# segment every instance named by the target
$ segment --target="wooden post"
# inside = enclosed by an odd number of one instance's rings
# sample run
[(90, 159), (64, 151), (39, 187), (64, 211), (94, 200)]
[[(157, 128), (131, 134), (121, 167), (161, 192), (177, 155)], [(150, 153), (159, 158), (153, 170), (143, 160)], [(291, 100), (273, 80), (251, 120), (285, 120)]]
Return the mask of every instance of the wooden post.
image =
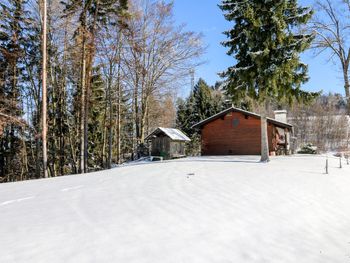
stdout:
[(326, 168), (326, 174), (328, 174), (328, 157), (326, 160), (326, 165), (325, 170)]
[(342, 168), (342, 157), (340, 155), (339, 160), (339, 168)]
[(287, 129), (284, 129), (284, 133), (285, 145), (285, 155), (288, 155), (288, 148), (287, 150), (288, 146), (287, 131)]

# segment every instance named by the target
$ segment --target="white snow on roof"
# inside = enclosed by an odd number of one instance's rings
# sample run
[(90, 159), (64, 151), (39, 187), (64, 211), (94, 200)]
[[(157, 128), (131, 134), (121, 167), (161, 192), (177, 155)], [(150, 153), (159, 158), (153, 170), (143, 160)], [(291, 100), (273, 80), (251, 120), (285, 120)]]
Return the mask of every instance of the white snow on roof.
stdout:
[[(224, 113), (228, 113), (234, 111), (248, 114), (249, 115), (254, 116), (258, 118), (261, 118), (261, 115), (248, 111), (238, 108), (231, 106), (233, 107), (231, 107), (216, 114), (208, 118), (203, 120), (192, 126), (192, 128), (201, 126), (202, 124), (207, 122), (209, 120), (213, 120), (217, 118), (223, 114)], [(288, 123), (279, 121), (275, 119), (267, 117), (267, 120), (270, 121), (287, 126), (293, 127), (293, 125)]]
[(152, 136), (157, 134), (160, 130), (161, 131), (167, 135), (170, 139), (180, 141), (190, 141), (190, 138), (184, 134), (184, 133), (177, 129), (172, 128), (168, 128), (158, 127), (158, 128), (151, 133), (151, 134), (146, 137), (146, 139), (148, 139)]

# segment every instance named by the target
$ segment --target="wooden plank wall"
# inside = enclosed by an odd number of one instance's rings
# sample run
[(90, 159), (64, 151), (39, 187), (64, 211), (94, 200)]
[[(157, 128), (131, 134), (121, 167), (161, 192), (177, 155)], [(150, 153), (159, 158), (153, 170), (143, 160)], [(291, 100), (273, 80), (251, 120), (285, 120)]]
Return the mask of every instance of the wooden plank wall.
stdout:
[[(259, 155), (261, 152), (261, 123), (260, 119), (237, 112), (228, 113), (224, 118), (219, 118), (203, 126), (201, 132), (202, 140), (202, 155)], [(271, 139), (274, 127), (273, 125), (269, 124), (268, 127), (269, 147), (272, 151)]]
[(164, 136), (160, 136), (155, 138), (152, 140), (152, 149), (151, 154), (154, 156), (159, 156), (168, 157), (168, 156), (170, 152), (170, 140), (168, 137)]

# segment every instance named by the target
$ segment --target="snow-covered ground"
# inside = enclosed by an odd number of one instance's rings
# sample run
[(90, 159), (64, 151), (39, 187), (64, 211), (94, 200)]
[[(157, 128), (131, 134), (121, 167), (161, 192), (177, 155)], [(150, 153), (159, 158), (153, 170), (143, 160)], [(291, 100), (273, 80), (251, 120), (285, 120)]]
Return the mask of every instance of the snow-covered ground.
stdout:
[(6, 184), (0, 185), (0, 262), (61, 262), (180, 263), (276, 262), (280, 263), (313, 262), (350, 262), (350, 167), (345, 164), (339, 169), (337, 159), (330, 159), (330, 175), (324, 174), (325, 158), (318, 156), (295, 156), (291, 157), (276, 157), (268, 164), (258, 163), (258, 157), (213, 157), (191, 158), (166, 162), (129, 165), (98, 173)]

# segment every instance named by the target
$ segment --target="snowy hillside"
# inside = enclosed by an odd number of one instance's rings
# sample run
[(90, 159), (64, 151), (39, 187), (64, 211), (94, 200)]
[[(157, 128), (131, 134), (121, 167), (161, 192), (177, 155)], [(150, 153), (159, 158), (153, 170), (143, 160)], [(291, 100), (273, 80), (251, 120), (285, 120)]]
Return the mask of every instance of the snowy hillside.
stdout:
[(325, 157), (295, 156), (291, 157), (276, 157), (268, 164), (257, 163), (258, 157), (226, 157), (196, 158), (157, 163), (131, 165), (93, 174), (5, 184), (0, 185), (0, 262), (67, 262), (180, 263), (277, 262), (289, 263), (304, 262), (350, 262), (350, 167), (344, 164), (342, 169), (337, 168), (338, 160), (330, 160), (330, 175), (324, 174)]

